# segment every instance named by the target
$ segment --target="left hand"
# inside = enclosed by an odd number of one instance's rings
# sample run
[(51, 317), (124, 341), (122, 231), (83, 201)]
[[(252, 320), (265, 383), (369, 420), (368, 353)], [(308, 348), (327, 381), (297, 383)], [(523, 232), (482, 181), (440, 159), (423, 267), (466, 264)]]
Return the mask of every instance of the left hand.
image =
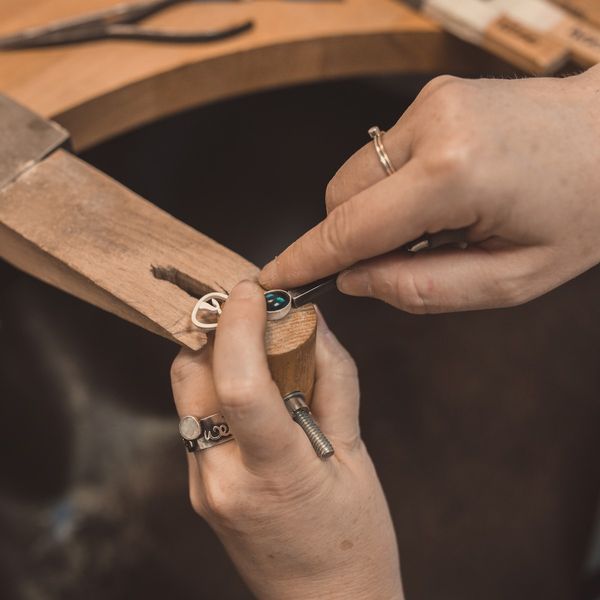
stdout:
[(343, 599), (403, 600), (395, 535), (388, 508), (372, 462), (360, 438), (358, 423), (359, 388), (354, 363), (320, 318), (317, 340), (317, 378), (311, 411), (335, 447), (335, 454), (327, 460), (319, 460), (301, 428), (291, 419), (268, 369), (264, 343), (266, 315), (263, 291), (253, 282), (242, 282), (231, 293), (220, 318), (214, 346), (199, 353), (182, 350), (171, 368), (173, 389), (178, 415), (206, 416), (219, 411), (224, 414), (236, 440), (188, 456), (191, 504), (197, 513), (210, 522), (243, 577), (258, 598), (278, 600)]
[[(384, 145), (396, 172), (387, 177), (371, 141), (356, 153), (341, 168), (326, 188), (327, 217), (288, 247), (261, 272), (260, 280), (266, 289), (290, 289), (343, 270), (337, 281), (339, 290), (350, 295), (374, 297), (411, 313), (431, 313), (509, 307), (532, 300), (600, 263), (600, 247), (597, 240), (600, 223), (600, 107), (600, 64), (582, 74), (568, 78), (492, 79), (469, 80), (446, 76), (432, 79), (395, 125), (385, 134)], [(435, 236), (441, 232), (459, 234), (469, 245), (465, 250), (448, 247), (412, 256), (401, 248), (425, 234)]]

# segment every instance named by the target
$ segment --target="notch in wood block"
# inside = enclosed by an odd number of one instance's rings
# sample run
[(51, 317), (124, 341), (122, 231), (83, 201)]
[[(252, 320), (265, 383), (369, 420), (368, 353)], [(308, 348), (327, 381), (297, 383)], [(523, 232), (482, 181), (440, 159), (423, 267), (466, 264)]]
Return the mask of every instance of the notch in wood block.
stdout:
[[(194, 350), (202, 348), (207, 342), (206, 334), (191, 324), (191, 312), (198, 297), (209, 291), (228, 291), (243, 278), (257, 278), (257, 267), (218, 243), (183, 223), (69, 153), (59, 149), (0, 190), (0, 256), (23, 271), (148, 330)], [(283, 395), (298, 389), (310, 398), (314, 377), (314, 353), (316, 316), (312, 305), (292, 312), (286, 319), (269, 323), (266, 335), (267, 352), (273, 376)]]

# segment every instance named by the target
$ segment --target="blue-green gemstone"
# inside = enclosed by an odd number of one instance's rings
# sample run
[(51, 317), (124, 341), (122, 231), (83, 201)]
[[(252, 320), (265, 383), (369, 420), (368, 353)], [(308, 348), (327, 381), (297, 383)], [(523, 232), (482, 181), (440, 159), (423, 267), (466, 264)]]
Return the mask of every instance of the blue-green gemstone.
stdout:
[(265, 293), (265, 297), (267, 305), (267, 310), (272, 311), (278, 310), (286, 306), (290, 301), (289, 297), (279, 293), (269, 292)]

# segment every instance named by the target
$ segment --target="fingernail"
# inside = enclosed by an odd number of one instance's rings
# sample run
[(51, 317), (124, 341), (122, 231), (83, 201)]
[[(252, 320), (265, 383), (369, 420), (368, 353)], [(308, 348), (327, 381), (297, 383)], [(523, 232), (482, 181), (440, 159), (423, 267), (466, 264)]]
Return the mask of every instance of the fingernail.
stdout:
[(229, 297), (233, 297), (237, 299), (245, 299), (249, 298), (256, 297), (259, 287), (256, 282), (249, 280), (241, 280), (233, 289)]
[(362, 296), (370, 294), (370, 280), (367, 272), (363, 269), (359, 268), (355, 268), (343, 272), (338, 276), (336, 284), (338, 289), (343, 293), (354, 296)]
[(272, 288), (271, 282), (276, 278), (277, 270), (277, 266), (276, 259), (274, 259), (265, 266), (262, 270), (259, 276), (259, 281), (261, 285), (267, 289)]

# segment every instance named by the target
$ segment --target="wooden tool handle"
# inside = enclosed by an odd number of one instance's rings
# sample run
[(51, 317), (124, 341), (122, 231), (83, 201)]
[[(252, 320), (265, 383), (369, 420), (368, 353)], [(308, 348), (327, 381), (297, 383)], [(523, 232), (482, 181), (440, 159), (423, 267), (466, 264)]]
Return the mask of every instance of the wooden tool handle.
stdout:
[(294, 391), (299, 391), (303, 393), (309, 403), (312, 396), (315, 376), (315, 350), (317, 321), (315, 309), (311, 303), (293, 311), (288, 317), (280, 321), (273, 321), (268, 324), (266, 335), (266, 345), (269, 364), (273, 378), (278, 386), (282, 397)]

